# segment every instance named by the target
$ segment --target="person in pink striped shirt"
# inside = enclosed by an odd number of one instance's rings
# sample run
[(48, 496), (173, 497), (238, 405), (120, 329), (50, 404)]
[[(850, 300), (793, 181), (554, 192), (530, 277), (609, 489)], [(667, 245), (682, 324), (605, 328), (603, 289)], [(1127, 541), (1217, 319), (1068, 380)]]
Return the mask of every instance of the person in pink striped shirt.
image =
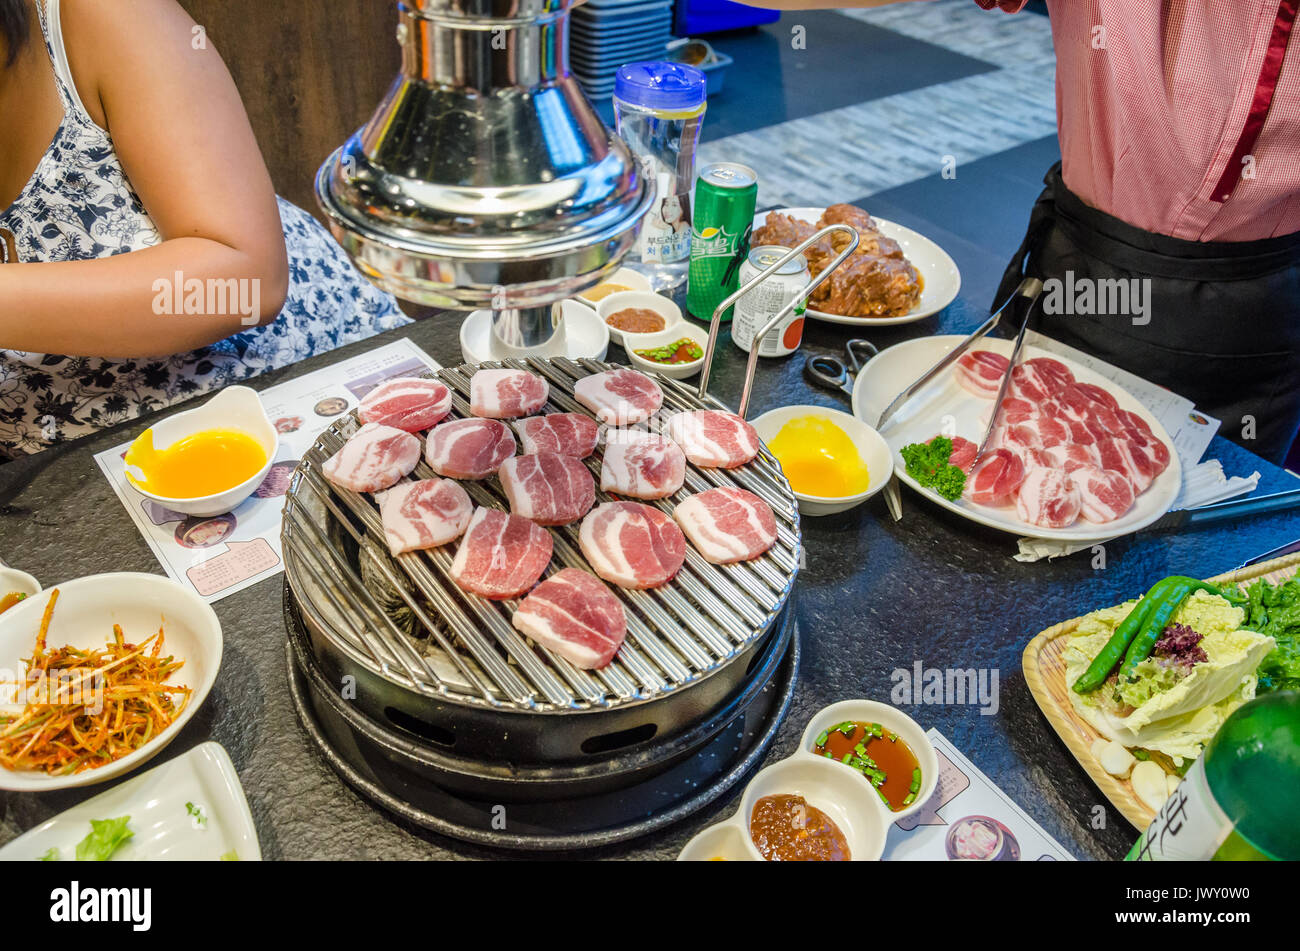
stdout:
[[(1268, 459), (1282, 461), (1300, 426), (1300, 43), (1295, 0), (1048, 0), (1057, 65), (1056, 98), (1062, 161), (1048, 172), (1024, 241), (1004, 276), (996, 300), (1005, 300), (1025, 273), (1051, 281), (1035, 325), (1045, 333), (1180, 392), (1223, 421), (1223, 434)], [(1027, 0), (973, 0), (984, 9), (1018, 13)], [(754, 0), (761, 5), (793, 9), (827, 6), (817, 0)], [(840, 0), (835, 5), (880, 7), (886, 0)], [(1145, 291), (1140, 314), (1132, 301)]]

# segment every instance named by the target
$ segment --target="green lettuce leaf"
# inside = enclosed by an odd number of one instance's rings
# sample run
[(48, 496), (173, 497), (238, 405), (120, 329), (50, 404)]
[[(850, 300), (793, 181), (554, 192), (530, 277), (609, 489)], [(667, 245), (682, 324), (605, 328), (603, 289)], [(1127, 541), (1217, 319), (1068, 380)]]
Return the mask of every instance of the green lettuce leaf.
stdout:
[(106, 861), (129, 839), (133, 836), (133, 832), (127, 828), (131, 816), (123, 816), (118, 818), (103, 820), (90, 820), (91, 832), (76, 846), (76, 861)]

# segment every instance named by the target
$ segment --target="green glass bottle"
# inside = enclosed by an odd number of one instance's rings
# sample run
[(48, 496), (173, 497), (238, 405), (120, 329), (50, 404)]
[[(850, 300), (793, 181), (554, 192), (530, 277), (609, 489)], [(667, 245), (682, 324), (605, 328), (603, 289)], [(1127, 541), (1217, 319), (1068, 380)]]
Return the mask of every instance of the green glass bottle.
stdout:
[(1126, 858), (1130, 860), (1300, 860), (1300, 691), (1282, 691), (1255, 698), (1230, 715)]

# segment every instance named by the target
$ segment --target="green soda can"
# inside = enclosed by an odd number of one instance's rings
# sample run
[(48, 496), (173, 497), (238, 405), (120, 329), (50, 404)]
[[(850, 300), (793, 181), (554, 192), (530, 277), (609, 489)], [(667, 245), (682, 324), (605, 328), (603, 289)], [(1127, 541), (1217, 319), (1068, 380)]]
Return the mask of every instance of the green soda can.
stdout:
[[(699, 320), (710, 321), (716, 305), (738, 289), (740, 268), (748, 253), (757, 196), (757, 176), (754, 170), (740, 163), (724, 162), (711, 164), (702, 168), (696, 183), (689, 269), (688, 310)], [(722, 315), (722, 320), (731, 320), (733, 307)]]

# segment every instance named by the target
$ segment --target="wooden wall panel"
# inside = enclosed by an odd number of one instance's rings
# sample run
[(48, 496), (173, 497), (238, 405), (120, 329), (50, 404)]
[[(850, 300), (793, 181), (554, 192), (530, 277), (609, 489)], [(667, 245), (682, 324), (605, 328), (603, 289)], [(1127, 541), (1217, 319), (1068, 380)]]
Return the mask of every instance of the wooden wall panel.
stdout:
[(399, 70), (400, 52), (394, 37), (397, 20), (394, 0), (180, 0), (181, 4), (206, 31), (227, 64), (238, 87), (278, 193), (320, 218), (313, 194), (313, 175), (326, 156), (369, 118)]

